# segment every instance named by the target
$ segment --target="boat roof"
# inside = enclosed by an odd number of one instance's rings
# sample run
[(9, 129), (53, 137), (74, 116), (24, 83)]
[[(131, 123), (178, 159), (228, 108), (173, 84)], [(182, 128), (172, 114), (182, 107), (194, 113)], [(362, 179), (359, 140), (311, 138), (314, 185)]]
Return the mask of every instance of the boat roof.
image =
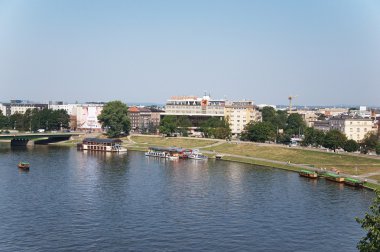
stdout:
[(88, 142), (103, 143), (118, 143), (123, 142), (119, 139), (109, 139), (93, 138), (85, 138), (84, 137), (83, 142)]
[(327, 173), (324, 175), (332, 177), (342, 177), (338, 175), (333, 173)]
[(301, 170), (300, 172), (307, 173), (316, 173), (313, 171), (305, 170)]
[(348, 181), (357, 183), (361, 183), (363, 182), (357, 179), (349, 178), (345, 178), (345, 181)]

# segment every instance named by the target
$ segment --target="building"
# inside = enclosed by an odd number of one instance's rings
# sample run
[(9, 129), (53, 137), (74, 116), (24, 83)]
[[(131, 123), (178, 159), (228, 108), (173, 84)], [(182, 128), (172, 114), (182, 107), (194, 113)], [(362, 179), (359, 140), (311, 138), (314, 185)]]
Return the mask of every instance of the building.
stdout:
[(364, 139), (365, 135), (369, 132), (377, 132), (377, 126), (374, 124), (372, 119), (371, 119), (356, 117), (342, 116), (338, 116), (340, 117), (334, 117), (330, 118), (329, 122), (330, 124), (330, 130), (331, 130), (335, 129), (340, 131), (346, 135), (348, 139), (352, 139), (359, 142)]
[(89, 103), (85, 104), (77, 105), (76, 110), (76, 130), (94, 132), (92, 131), (101, 132), (102, 130), (101, 124), (98, 121), (98, 116), (100, 115), (104, 105), (104, 103)]
[(25, 100), (11, 100), (10, 103), (2, 103), (0, 106), (0, 110), (2, 110), (3, 115), (9, 116), (14, 114), (16, 113), (23, 114), (29, 109), (31, 110), (36, 109), (40, 110), (48, 108), (48, 104), (37, 103), (33, 103)]
[(326, 116), (327, 117), (332, 117), (337, 116), (343, 114), (347, 114), (348, 112), (348, 108), (320, 108), (319, 110), (318, 108), (317, 114), (322, 114)]
[(308, 127), (312, 127), (315, 121), (317, 121), (318, 117), (318, 116), (315, 111), (311, 110), (301, 109), (303, 110), (298, 110), (294, 113), (297, 113), (301, 115), (305, 122), (307, 126)]
[(159, 109), (148, 107), (140, 107), (134, 106), (128, 108), (128, 117), (130, 118), (131, 124), (131, 128), (132, 132), (141, 133), (155, 133), (160, 123), (160, 114), (164, 112), (164, 111)]
[(78, 104), (49, 104), (48, 107), (49, 109), (56, 110), (64, 110), (68, 113), (67, 114), (71, 116), (76, 115), (77, 109)]
[(318, 130), (320, 130), (326, 132), (330, 130), (330, 122), (327, 120), (323, 120), (325, 121), (314, 121), (313, 123), (313, 127)]
[(163, 117), (169, 115), (183, 116), (187, 116), (195, 127), (199, 127), (202, 122), (212, 117), (224, 118), (224, 114), (225, 100), (221, 99), (213, 99), (209, 96), (204, 95), (202, 98), (194, 96), (175, 96), (170, 98), (166, 103), (165, 108), (165, 112), (161, 114)]
[(261, 114), (256, 107), (252, 101), (235, 101), (231, 102), (226, 102), (224, 110), (224, 115), (226, 119), (230, 123), (231, 132), (234, 137), (239, 137), (242, 132), (247, 124), (251, 122), (261, 121)]

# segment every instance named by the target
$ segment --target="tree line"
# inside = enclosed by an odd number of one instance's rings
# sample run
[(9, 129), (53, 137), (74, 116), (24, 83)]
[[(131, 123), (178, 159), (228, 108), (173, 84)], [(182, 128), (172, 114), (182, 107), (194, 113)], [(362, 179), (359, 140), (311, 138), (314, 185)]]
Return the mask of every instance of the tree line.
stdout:
[(9, 116), (4, 115), (0, 109), (0, 129), (5, 132), (10, 130), (29, 131), (37, 131), (38, 129), (53, 130), (59, 130), (62, 128), (68, 128), (69, 126), (70, 118), (66, 111), (62, 110), (42, 109), (43, 110), (35, 109), (29, 109), (23, 114), (17, 112)]
[(380, 154), (380, 148), (379, 135), (370, 131), (360, 143), (358, 143), (354, 140), (348, 140), (345, 134), (337, 130), (333, 130), (326, 132), (309, 127), (307, 127), (301, 115), (297, 113), (288, 114), (286, 111), (277, 111), (271, 107), (264, 107), (262, 111), (262, 122), (252, 122), (246, 125), (246, 126), (240, 140), (244, 140), (258, 142), (266, 142), (289, 143), (292, 137), (302, 137), (301, 145), (304, 146), (323, 147), (335, 150), (341, 148), (348, 152), (354, 152), (359, 150), (363, 153), (367, 153), (371, 151), (376, 151), (377, 154)]

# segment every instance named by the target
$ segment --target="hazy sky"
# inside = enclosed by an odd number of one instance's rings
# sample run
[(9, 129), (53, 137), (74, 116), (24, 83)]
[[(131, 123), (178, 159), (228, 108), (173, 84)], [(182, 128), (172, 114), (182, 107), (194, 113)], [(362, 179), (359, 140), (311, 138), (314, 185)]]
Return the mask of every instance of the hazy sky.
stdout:
[(117, 99), (127, 102), (153, 102), (164, 103), (171, 95), (202, 95), (207, 90), (213, 98), (251, 99), (259, 103), (286, 104), (288, 95), (298, 95), (294, 103), (307, 105), (344, 104), (380, 105), (380, 0), (325, 0), (305, 1), (301, 0), (223, 1), (192, 0), (112, 1), (74, 1), (0, 0), (0, 102), (18, 98), (37, 101), (60, 100), (71, 102), (78, 101), (107, 101)]

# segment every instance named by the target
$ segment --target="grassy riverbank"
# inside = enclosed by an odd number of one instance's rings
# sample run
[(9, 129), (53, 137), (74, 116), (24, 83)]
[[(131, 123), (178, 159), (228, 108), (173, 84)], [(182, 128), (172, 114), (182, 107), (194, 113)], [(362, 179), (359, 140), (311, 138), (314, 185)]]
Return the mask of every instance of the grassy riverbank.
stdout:
[[(325, 168), (329, 170), (334, 168), (339, 170), (343, 173), (353, 176), (359, 175), (363, 176), (374, 173), (377, 175), (368, 176), (369, 179), (373, 179), (380, 182), (380, 159), (363, 156), (355, 156), (343, 154), (338, 154), (330, 152), (325, 152), (310, 150), (298, 149), (275, 145), (276, 146), (247, 143), (228, 143), (214, 140), (187, 138), (169, 138), (146, 136), (132, 136), (131, 139), (135, 144), (129, 144), (129, 149), (144, 150), (149, 146), (153, 145), (162, 146), (180, 146), (186, 148), (192, 148), (197, 147), (204, 151), (208, 151), (227, 154), (222, 159), (232, 161), (273, 167), (287, 170), (298, 171), (303, 168), (297, 167), (297, 165), (302, 165), (317, 168)], [(256, 160), (252, 158), (266, 159), (264, 160)], [(228, 156), (230, 155), (239, 155), (239, 157)], [(290, 165), (284, 164), (290, 161)], [(214, 156), (212, 153), (210, 156)]]

